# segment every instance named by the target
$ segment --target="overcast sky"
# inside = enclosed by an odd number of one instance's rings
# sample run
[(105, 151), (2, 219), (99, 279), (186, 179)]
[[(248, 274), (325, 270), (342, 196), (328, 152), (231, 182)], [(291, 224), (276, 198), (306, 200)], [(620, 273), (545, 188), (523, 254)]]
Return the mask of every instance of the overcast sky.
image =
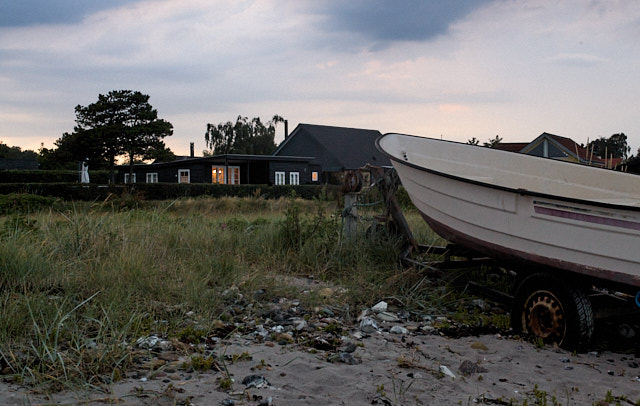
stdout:
[[(42, 142), (48, 148), (65, 132), (73, 132), (76, 104), (86, 106), (112, 90), (138, 90), (148, 95), (160, 117), (174, 124), (174, 135), (165, 141), (176, 154), (187, 154), (192, 141), (198, 152), (205, 148), (204, 135), (207, 123), (234, 121), (238, 115), (268, 119), (276, 114), (288, 119), (290, 132), (299, 123), (342, 126), (438, 137), (465, 142), (473, 137), (485, 141), (498, 135), (508, 142), (530, 141), (545, 131), (582, 142), (624, 131), (634, 154), (640, 145), (640, 2), (633, 0), (265, 0), (4, 0), (0, 1), (0, 142), (36, 150)], [(280, 126), (276, 142), (281, 142), (284, 128)]]

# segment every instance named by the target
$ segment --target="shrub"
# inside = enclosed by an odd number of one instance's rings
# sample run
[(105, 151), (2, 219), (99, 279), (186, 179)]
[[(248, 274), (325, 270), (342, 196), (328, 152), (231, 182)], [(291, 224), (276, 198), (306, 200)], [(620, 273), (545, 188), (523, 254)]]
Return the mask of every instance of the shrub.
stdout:
[(51, 197), (47, 197), (23, 193), (12, 193), (7, 195), (0, 195), (0, 215), (15, 214), (23, 214), (39, 210), (43, 208), (51, 207), (57, 199)]
[[(0, 183), (78, 183), (79, 179), (78, 171), (68, 170), (2, 170), (0, 173)], [(104, 170), (89, 171), (89, 175), (91, 183), (104, 184), (108, 183), (109, 172)]]

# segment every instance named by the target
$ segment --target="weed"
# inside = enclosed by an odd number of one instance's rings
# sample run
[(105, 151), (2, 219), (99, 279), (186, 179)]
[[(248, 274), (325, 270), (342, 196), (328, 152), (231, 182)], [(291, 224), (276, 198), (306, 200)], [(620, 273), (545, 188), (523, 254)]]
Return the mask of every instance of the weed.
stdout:
[(218, 386), (219, 390), (224, 391), (226, 391), (231, 390), (233, 386), (233, 382), (231, 378), (227, 377), (222, 377), (224, 378), (220, 378), (218, 382)]
[(247, 352), (245, 350), (245, 352), (234, 354), (231, 357), (232, 364), (233, 363), (244, 361), (247, 361), (252, 360), (252, 356)]
[(190, 325), (182, 329), (177, 332), (177, 338), (181, 341), (186, 343), (195, 344), (202, 342), (207, 336), (207, 332), (201, 328), (195, 327)]
[(201, 355), (191, 355), (189, 364), (186, 364), (183, 366), (188, 367), (190, 363), (190, 366), (196, 371), (205, 371), (213, 369), (216, 366), (214, 358), (210, 356), (209, 357), (205, 357)]

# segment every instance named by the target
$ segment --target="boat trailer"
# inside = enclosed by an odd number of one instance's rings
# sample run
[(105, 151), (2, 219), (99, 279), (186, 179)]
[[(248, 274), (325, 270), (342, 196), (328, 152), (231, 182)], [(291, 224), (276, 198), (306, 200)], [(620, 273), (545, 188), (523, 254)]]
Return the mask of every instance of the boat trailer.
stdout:
[[(385, 214), (375, 216), (372, 228), (384, 228), (393, 234), (400, 235), (404, 242), (399, 261), (406, 267), (416, 267), (428, 276), (439, 277), (448, 271), (477, 269), (481, 267), (496, 270), (496, 274), (511, 278), (513, 285), (512, 292), (505, 292), (465, 278), (465, 286), (482, 296), (504, 304), (512, 309), (511, 323), (514, 331), (527, 333), (542, 338), (545, 342), (554, 343), (571, 350), (583, 350), (589, 345), (594, 332), (596, 319), (633, 317), (637, 324), (640, 319), (640, 296), (599, 286), (591, 280), (580, 279), (578, 275), (570, 275), (572, 283), (567, 284), (566, 275), (560, 276), (552, 269), (536, 270), (535, 266), (524, 264), (523, 269), (514, 268), (514, 264), (498, 258), (492, 258), (452, 243), (445, 246), (422, 245), (417, 242), (395, 196), (401, 181), (392, 167), (378, 167), (369, 164), (359, 170), (347, 173), (342, 192), (355, 202), (355, 196), (362, 188), (363, 171), (370, 174), (371, 182), (381, 193), (385, 208)], [(640, 332), (638, 325), (630, 322), (628, 327)]]

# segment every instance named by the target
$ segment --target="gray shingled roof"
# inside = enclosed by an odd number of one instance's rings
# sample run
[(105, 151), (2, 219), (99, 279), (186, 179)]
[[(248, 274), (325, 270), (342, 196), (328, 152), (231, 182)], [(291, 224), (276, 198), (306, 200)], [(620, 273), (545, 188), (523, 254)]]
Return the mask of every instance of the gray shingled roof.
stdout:
[(378, 151), (375, 145), (376, 139), (382, 134), (378, 131), (362, 129), (306, 124), (299, 124), (294, 130), (279, 146), (273, 155), (300, 156), (311, 156), (315, 158), (310, 162), (321, 165), (323, 171), (332, 172), (360, 168), (368, 163), (377, 166), (387, 166), (391, 164), (388, 158)]

